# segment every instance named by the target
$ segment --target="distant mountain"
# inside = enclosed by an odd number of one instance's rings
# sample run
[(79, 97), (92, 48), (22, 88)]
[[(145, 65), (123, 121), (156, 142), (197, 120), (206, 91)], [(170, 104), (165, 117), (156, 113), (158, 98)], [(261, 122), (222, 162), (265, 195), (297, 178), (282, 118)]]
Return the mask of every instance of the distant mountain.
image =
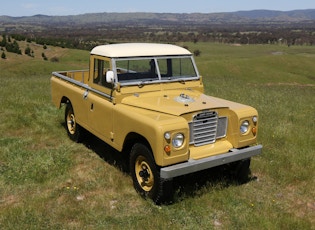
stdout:
[(0, 26), (9, 23), (47, 25), (59, 25), (63, 24), (68, 25), (78, 25), (110, 23), (141, 23), (147, 24), (154, 22), (154, 23), (187, 24), (213, 24), (236, 23), (245, 23), (282, 22), (295, 23), (293, 22), (315, 21), (315, 9), (309, 9), (307, 10), (279, 11), (265, 10), (242, 11), (226, 13), (208, 13), (210, 14), (198, 13), (151, 13), (94, 13), (78, 15), (60, 16), (34, 15), (35, 16), (20, 17), (0, 16)]
[(303, 10), (285, 11), (281, 11), (261, 10), (243, 11), (239, 11), (232, 14), (234, 14), (238, 16), (243, 17), (250, 19), (263, 20), (281, 21), (283, 20), (296, 21), (315, 20), (315, 10), (312, 9), (308, 10)]

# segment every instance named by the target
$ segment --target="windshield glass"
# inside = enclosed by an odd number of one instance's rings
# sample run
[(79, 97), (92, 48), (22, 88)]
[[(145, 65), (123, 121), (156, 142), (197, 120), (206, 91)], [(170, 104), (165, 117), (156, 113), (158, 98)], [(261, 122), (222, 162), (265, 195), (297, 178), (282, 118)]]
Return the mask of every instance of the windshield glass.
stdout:
[(179, 78), (183, 78), (196, 77), (197, 75), (193, 64), (191, 58), (167, 58), (163, 59), (158, 59), (158, 64), (162, 80), (163, 79), (170, 79), (174, 78), (178, 79)]
[(117, 59), (116, 62), (117, 80), (123, 84), (127, 83), (133, 84), (141, 82), (142, 83), (146, 82), (161, 81), (183, 80), (196, 79), (198, 76), (194, 63), (191, 56), (182, 56), (180, 57), (164, 57), (152, 58), (132, 59)]
[(116, 66), (118, 81), (121, 82), (135, 81), (154, 80), (158, 80), (159, 78), (156, 69), (155, 59), (128, 59), (126, 60), (120, 60), (116, 61)]

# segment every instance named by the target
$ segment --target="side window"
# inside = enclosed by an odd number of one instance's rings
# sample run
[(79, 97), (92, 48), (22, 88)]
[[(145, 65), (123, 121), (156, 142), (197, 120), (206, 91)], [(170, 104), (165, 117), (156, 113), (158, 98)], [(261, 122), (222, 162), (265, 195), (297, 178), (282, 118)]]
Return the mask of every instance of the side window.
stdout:
[(106, 73), (108, 69), (109, 71), (110, 65), (109, 61), (107, 61), (99, 59), (95, 59), (94, 64), (94, 70), (93, 83), (94, 83), (101, 86), (108, 88), (112, 88), (112, 84), (106, 82)]

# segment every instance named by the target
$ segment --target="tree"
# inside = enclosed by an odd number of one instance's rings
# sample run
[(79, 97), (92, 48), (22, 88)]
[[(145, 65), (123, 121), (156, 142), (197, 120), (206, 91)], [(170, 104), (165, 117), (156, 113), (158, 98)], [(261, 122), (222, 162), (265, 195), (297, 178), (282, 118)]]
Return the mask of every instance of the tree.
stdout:
[(22, 53), (17, 42), (15, 41), (12, 43), (6, 43), (6, 46), (5, 47), (8, 52), (14, 52), (12, 53), (22, 54)]
[(7, 35), (3, 35), (2, 37), (2, 41), (0, 42), (0, 46), (3, 47), (5, 47), (7, 43), (6, 36)]
[(46, 62), (48, 59), (45, 54), (46, 53), (42, 53), (42, 57)]
[(49, 60), (52, 62), (59, 62), (59, 58), (57, 57), (53, 57)]
[(24, 53), (25, 53), (25, 55), (31, 56), (31, 50), (29, 46), (27, 44), (27, 48), (26, 46)]
[(2, 59), (6, 59), (6, 55), (3, 50), (1, 57)]
[(200, 56), (201, 52), (198, 48), (197, 50), (193, 50), (195, 51), (193, 52), (196, 57)]
[(25, 49), (25, 54), (31, 57), (34, 57), (34, 52), (29, 46), (28, 44), (27, 47)]

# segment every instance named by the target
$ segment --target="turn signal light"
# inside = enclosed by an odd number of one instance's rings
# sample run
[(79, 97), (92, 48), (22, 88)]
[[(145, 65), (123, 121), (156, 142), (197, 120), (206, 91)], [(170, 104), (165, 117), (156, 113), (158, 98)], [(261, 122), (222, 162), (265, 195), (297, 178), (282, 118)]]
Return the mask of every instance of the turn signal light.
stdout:
[(255, 127), (253, 127), (252, 130), (253, 135), (256, 136), (257, 130), (257, 128)]
[(168, 154), (170, 154), (171, 150), (171, 147), (168, 145), (167, 144), (164, 148), (164, 151)]

